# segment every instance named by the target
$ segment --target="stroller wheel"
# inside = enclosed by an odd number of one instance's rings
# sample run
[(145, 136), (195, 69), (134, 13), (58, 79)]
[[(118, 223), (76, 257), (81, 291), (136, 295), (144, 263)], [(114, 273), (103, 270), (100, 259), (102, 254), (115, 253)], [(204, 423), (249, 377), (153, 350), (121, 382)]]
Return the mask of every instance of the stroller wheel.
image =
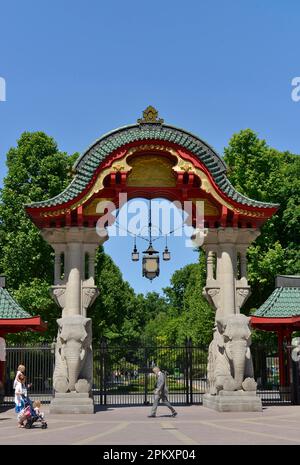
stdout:
[(26, 423), (25, 427), (26, 429), (30, 429), (32, 425), (30, 424), (32, 423)]
[(46, 429), (47, 427), (47, 423), (46, 422), (42, 424), (42, 429)]

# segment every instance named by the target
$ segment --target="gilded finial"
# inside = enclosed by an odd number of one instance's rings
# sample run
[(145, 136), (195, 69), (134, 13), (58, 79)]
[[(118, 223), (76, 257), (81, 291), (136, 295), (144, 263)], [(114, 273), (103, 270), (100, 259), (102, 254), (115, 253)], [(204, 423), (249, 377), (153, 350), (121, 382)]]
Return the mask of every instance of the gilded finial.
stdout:
[(151, 123), (158, 124), (163, 124), (164, 122), (164, 120), (160, 118), (158, 118), (158, 111), (152, 106), (148, 106), (143, 112), (143, 118), (138, 119), (137, 122), (140, 124), (147, 124)]

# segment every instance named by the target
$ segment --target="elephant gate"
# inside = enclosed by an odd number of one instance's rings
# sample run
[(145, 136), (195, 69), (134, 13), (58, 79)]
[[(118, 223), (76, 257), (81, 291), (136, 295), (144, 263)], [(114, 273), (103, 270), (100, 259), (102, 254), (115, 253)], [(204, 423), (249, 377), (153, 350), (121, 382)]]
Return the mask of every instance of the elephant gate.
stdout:
[(128, 199), (142, 197), (147, 199), (164, 198), (183, 206), (187, 201), (190, 206), (187, 222), (193, 227), (192, 239), (197, 247), (201, 246), (206, 253), (207, 261), (207, 280), (203, 293), (216, 312), (214, 336), (209, 348), (208, 363), (208, 386), (203, 401), (204, 405), (219, 410), (261, 410), (261, 401), (256, 395), (256, 383), (254, 379), (250, 347), (251, 337), (248, 318), (239, 311), (250, 293), (247, 277), (246, 251), (250, 243), (256, 239), (263, 223), (277, 211), (279, 205), (260, 202), (246, 197), (235, 190), (227, 178), (225, 164), (215, 150), (196, 136), (186, 131), (164, 123), (153, 107), (148, 107), (136, 124), (126, 126), (104, 135), (82, 154), (74, 166), (74, 179), (62, 193), (51, 199), (26, 205), (27, 214), (41, 231), (42, 237), (53, 247), (55, 254), (54, 284), (52, 288), (53, 297), (63, 311), (58, 323), (58, 329), (53, 380), (55, 396), (51, 404), (51, 412), (93, 412), (93, 399), (91, 394), (92, 378), (92, 322), (88, 315), (88, 309), (99, 293), (94, 280), (94, 261), (97, 247), (108, 239), (105, 204), (119, 208), (121, 196), (126, 194)]

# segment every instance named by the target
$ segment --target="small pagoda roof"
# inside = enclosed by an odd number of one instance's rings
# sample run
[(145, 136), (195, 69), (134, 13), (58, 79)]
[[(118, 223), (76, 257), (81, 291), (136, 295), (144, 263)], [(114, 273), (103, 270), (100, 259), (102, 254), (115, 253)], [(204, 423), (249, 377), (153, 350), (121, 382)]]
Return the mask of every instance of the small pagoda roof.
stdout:
[(292, 327), (295, 329), (300, 329), (300, 275), (292, 276), (281, 275), (276, 277), (276, 288), (265, 302), (259, 307), (251, 318), (251, 323), (253, 327), (268, 330), (276, 330), (279, 326), (284, 327)]
[(47, 328), (47, 324), (43, 322), (40, 316), (32, 316), (27, 312), (20, 306), (3, 286), (3, 277), (0, 277), (0, 335), (19, 332), (24, 331), (45, 331)]
[(228, 179), (226, 166), (223, 160), (217, 152), (211, 146), (195, 135), (183, 129), (166, 124), (161, 120), (142, 121), (138, 119), (138, 124), (128, 125), (114, 130), (104, 135), (94, 142), (79, 158), (76, 162), (73, 168), (75, 176), (69, 186), (62, 192), (56, 196), (50, 199), (38, 202), (27, 204), (26, 208), (35, 209), (55, 207), (67, 204), (77, 199), (85, 192), (93, 178), (97, 169), (106, 159), (112, 152), (117, 150), (124, 146), (137, 142), (148, 141), (160, 141), (178, 145), (190, 151), (202, 162), (209, 172), (220, 190), (227, 198), (242, 205), (260, 209), (264, 209), (269, 208), (278, 209), (279, 204), (263, 202), (251, 199), (240, 193), (234, 188)]

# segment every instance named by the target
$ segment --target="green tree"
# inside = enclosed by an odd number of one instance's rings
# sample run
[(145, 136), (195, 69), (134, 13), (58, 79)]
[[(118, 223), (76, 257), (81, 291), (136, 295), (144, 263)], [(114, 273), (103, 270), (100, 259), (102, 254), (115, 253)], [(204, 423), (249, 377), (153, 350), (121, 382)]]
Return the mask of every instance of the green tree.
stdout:
[(124, 321), (128, 316), (130, 308), (133, 308), (132, 303), (134, 299), (135, 295), (133, 290), (125, 280), (124, 282), (121, 272), (109, 256), (105, 254), (102, 246), (100, 246), (97, 252), (96, 259), (96, 265), (95, 282), (99, 290), (99, 295), (94, 304), (88, 311), (88, 316), (93, 318), (93, 339), (98, 342), (103, 336), (111, 340), (121, 340)]
[(171, 285), (164, 289), (165, 299), (168, 306), (163, 308), (154, 319), (150, 320), (146, 325), (145, 330), (146, 337), (161, 343), (172, 344), (184, 344), (186, 337), (190, 337), (195, 344), (207, 344), (211, 341), (214, 322), (214, 312), (201, 293), (206, 279), (205, 262), (204, 254), (201, 253), (199, 263), (187, 265), (179, 270), (175, 271), (171, 279)]
[(246, 312), (261, 305), (274, 289), (274, 279), (277, 274), (290, 274), (299, 273), (300, 265), (299, 239), (300, 231), (300, 157), (287, 152), (280, 152), (268, 146), (264, 140), (259, 139), (256, 133), (250, 129), (246, 129), (234, 134), (225, 150), (225, 161), (228, 167), (228, 177), (237, 190), (251, 198), (266, 202), (279, 203), (280, 207), (277, 213), (265, 223), (261, 230), (261, 234), (255, 242), (250, 247), (248, 252), (249, 268), (249, 280), (253, 293), (245, 305)]
[(122, 340), (130, 344), (147, 343), (153, 342), (152, 335), (149, 334), (145, 335), (144, 330), (149, 321), (154, 320), (158, 314), (167, 314), (169, 307), (164, 297), (155, 292), (150, 292), (145, 295), (141, 294), (136, 295), (131, 301), (128, 308), (128, 313), (123, 323), (122, 332)]
[(62, 191), (69, 183), (71, 179), (71, 167), (78, 154), (71, 156), (59, 151), (56, 143), (53, 139), (42, 132), (24, 132), (17, 143), (17, 147), (11, 148), (7, 155), (7, 164), (8, 170), (0, 196), (0, 232), (1, 254), (0, 261), (1, 273), (6, 275), (8, 288), (13, 293), (25, 310), (34, 314), (39, 313), (44, 320), (48, 320), (50, 325), (47, 334), (47, 338), (52, 339), (56, 331), (53, 321), (59, 314), (59, 310), (50, 297), (48, 290), (53, 280), (53, 252), (51, 248), (42, 238), (39, 231), (25, 214), (24, 204), (53, 197)]

